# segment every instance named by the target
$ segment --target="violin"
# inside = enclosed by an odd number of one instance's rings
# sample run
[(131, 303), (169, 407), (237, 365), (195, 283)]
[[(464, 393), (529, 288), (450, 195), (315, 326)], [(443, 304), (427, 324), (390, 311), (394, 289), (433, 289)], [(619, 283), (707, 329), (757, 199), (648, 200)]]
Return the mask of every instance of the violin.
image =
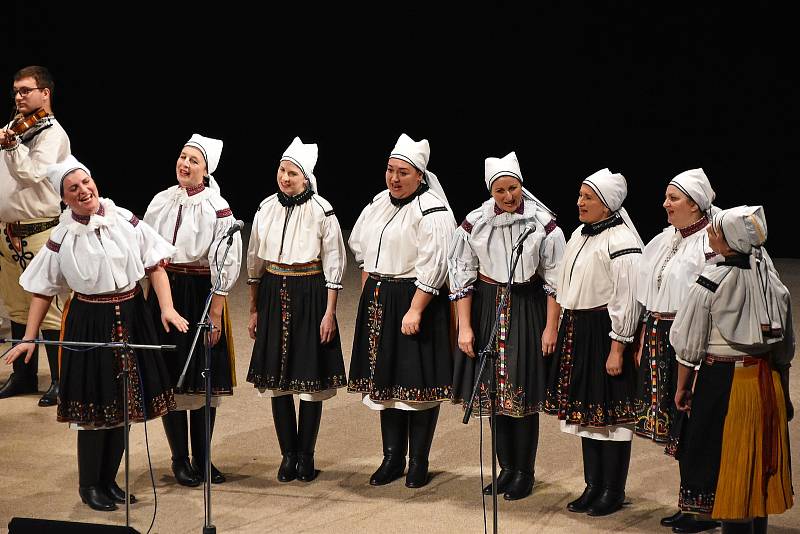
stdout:
[(7, 137), (3, 147), (13, 146), (16, 141), (15, 137), (21, 135), (39, 122), (39, 121), (48, 116), (48, 112), (43, 108), (41, 108), (34, 113), (21, 117), (12, 123), (7, 129), (7, 131), (14, 134)]

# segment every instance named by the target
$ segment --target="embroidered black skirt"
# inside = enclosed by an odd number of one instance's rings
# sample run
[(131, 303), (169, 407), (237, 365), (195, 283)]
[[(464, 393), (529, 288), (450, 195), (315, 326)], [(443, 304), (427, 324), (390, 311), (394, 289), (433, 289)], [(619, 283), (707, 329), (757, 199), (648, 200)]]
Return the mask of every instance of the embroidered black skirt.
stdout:
[(308, 275), (278, 275), (267, 272), (261, 278), (258, 296), (258, 314), (257, 330), (247, 378), (256, 388), (301, 393), (312, 393), (346, 386), (346, 380), (341, 342), (338, 329), (333, 340), (326, 344), (320, 343), (320, 324), (327, 308), (327, 290), (324, 275), (319, 272)]
[(564, 310), (559, 331), (557, 346), (546, 392), (545, 412), (556, 415), (567, 423), (591, 427), (601, 427), (634, 423), (636, 419), (636, 413), (634, 408), (636, 373), (633, 356), (629, 345), (624, 352), (622, 373), (617, 376), (610, 376), (606, 370), (606, 362), (612, 341), (609, 335), (611, 324), (607, 309), (590, 310)]
[[(544, 357), (542, 353), (541, 336), (546, 324), (547, 297), (540, 281), (512, 285), (510, 296), (503, 307), (493, 348), (498, 354), (496, 373), (497, 394), (496, 414), (519, 417), (543, 410), (548, 369), (553, 356)], [(467, 357), (457, 346), (455, 350), (454, 401), (466, 405), (471, 397), (480, 361), (479, 351), (485, 348), (491, 336), (502, 294), (506, 293), (506, 286), (477, 280), (472, 296), (471, 320), (475, 339), (475, 358)], [(479, 391), (482, 414), (489, 414), (490, 406), (488, 391), (492, 360), (487, 359)], [(473, 415), (479, 415), (477, 402), (473, 407)]]
[[(161, 310), (156, 292), (151, 289), (147, 299), (153, 321), (158, 328), (159, 337), (164, 345), (176, 345), (176, 352), (168, 352), (163, 355), (175, 393), (198, 394), (205, 394), (206, 382), (202, 374), (206, 364), (205, 339), (205, 331), (200, 334), (180, 389), (177, 386), (197, 329), (211, 286), (211, 280), (208, 272), (182, 273), (171, 271), (168, 265), (167, 273), (172, 294), (172, 304), (177, 312), (189, 322), (189, 331), (184, 334), (171, 326), (167, 333), (161, 325)], [(232, 395), (236, 380), (236, 371), (227, 302), (222, 312), (222, 325), (213, 325), (223, 330), (218, 341), (211, 349), (211, 395)]]
[[(123, 348), (91, 348), (80, 347), (78, 351), (62, 348), (57, 416), (58, 421), (99, 428), (117, 426), (124, 423)], [(139, 287), (134, 290), (125, 294), (110, 296), (99, 302), (86, 301), (83, 296), (76, 294), (69, 302), (64, 311), (63, 341), (100, 342), (128, 342), (133, 344), (160, 345), (156, 330)], [(176, 407), (170, 380), (164, 361), (165, 355), (158, 351), (146, 349), (129, 349), (127, 353), (129, 386), (129, 422), (139, 422), (159, 417)]]
[(637, 418), (635, 428), (635, 433), (659, 443), (675, 442), (672, 432), (678, 413), (674, 401), (677, 382), (677, 362), (674, 350), (669, 341), (669, 333), (674, 320), (671, 316), (662, 317), (657, 314), (649, 314), (645, 326), (642, 355), (638, 372), (636, 407)]
[(450, 308), (448, 296), (443, 292), (433, 298), (422, 314), (419, 334), (405, 335), (401, 333), (402, 320), (409, 308), (416, 290), (414, 279), (376, 279), (370, 276), (365, 283), (360, 300), (354, 335), (348, 386), (348, 392), (368, 394), (371, 400), (378, 402), (392, 400), (407, 402), (425, 402), (451, 400), (452, 396), (453, 364), (450, 335)]

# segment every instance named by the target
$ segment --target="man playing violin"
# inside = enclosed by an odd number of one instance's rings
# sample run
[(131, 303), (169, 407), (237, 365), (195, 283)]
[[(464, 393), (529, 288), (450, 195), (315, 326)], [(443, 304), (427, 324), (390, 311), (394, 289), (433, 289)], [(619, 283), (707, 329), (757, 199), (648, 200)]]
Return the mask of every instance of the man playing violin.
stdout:
[[(12, 338), (19, 339), (24, 337), (31, 297), (19, 284), (19, 277), (41, 248), (47, 243), (51, 228), (57, 225), (61, 211), (60, 192), (54, 190), (46, 175), (47, 167), (64, 159), (70, 152), (70, 141), (65, 131), (52, 115), (52, 103), (54, 84), (48, 68), (39, 66), (27, 66), (14, 74), (12, 94), (15, 106), (14, 118), (0, 130), (0, 258), (0, 295), (10, 316)], [(36, 392), (38, 388), (37, 375), (38, 359), (34, 356), (27, 365), (20, 359), (14, 362), (13, 373), (0, 390), (0, 398)], [(39, 401), (39, 406), (51, 406), (57, 404), (58, 386), (58, 346), (45, 344), (51, 376), (51, 385)], [(64, 298), (54, 298), (41, 326), (42, 338), (58, 341)]]

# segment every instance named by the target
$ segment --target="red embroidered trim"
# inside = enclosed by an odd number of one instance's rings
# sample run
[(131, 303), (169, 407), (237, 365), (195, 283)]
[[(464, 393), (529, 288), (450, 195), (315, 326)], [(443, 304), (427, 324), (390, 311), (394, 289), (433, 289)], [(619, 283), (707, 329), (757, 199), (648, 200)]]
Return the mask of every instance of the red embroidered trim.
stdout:
[(46, 247), (52, 251), (57, 253), (61, 250), (60, 249), (61, 244), (48, 239), (46, 243)]
[(466, 219), (462, 222), (461, 227), (470, 235), (473, 229), (474, 225), (470, 223)]
[(232, 211), (230, 207), (224, 209), (216, 211), (217, 218), (222, 218), (230, 216), (232, 216)]

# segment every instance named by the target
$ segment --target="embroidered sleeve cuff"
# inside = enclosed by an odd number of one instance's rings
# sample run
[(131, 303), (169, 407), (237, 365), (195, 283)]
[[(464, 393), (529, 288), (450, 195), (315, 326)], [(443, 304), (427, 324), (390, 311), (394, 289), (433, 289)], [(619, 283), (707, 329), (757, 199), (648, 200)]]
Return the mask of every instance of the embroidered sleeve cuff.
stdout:
[(543, 283), (543, 288), (546, 294), (554, 298), (558, 295), (556, 291), (553, 287), (546, 283)]
[(416, 287), (421, 290), (427, 293), (431, 294), (435, 296), (439, 294), (439, 290), (423, 283), (416, 279), (415, 283)]
[(214, 292), (214, 294), (222, 296), (227, 296), (229, 292), (225, 290), (218, 290)]
[(342, 290), (343, 288), (342, 284), (333, 282), (326, 282), (326, 288), (336, 290)]
[(676, 355), (676, 358), (677, 362), (687, 367), (689, 367), (693, 369), (698, 369), (699, 367), (700, 366), (696, 363), (690, 362), (681, 358)]
[(634, 336), (628, 336), (630, 337), (622, 336), (612, 331), (609, 332), (609, 337), (612, 339), (617, 341), (621, 343), (627, 344), (631, 343), (634, 339)]
[(150, 274), (160, 267), (165, 267), (169, 262), (169, 261), (165, 259), (161, 259), (157, 264), (150, 267), (146, 267), (145, 270), (145, 274), (148, 275)]
[(259, 284), (261, 280), (259, 279), (261, 278), (248, 278), (247, 281), (247, 285), (250, 285)]
[(456, 301), (461, 299), (471, 294), (474, 290), (474, 286), (470, 286), (463, 288), (450, 293), (449, 298), (450, 301)]

